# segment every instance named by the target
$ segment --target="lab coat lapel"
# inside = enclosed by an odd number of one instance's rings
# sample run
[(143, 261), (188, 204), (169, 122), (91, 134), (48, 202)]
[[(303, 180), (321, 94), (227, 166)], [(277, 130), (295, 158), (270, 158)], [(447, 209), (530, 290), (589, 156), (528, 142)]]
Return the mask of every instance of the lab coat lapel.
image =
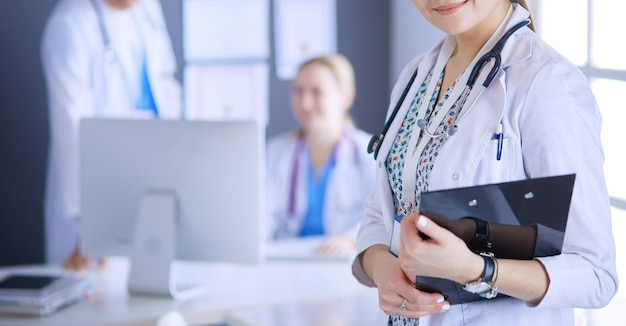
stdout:
[[(417, 93), (430, 70), (434, 65), (443, 42), (422, 58), (415, 59), (419, 64), (409, 64), (407, 70), (404, 71), (406, 77), (396, 85), (397, 91), (391, 100), (387, 115), (391, 113), (395, 106), (415, 69), (418, 70), (416, 77), (409, 91), (385, 136), (381, 145), (377, 158), (376, 168), (377, 174), (376, 182), (377, 184), (377, 189), (385, 189), (389, 191), (379, 192), (381, 198), (382, 212), (387, 216), (386, 221), (393, 221), (394, 211), (392, 193), (389, 187), (388, 176), (385, 164), (386, 158), (397, 135), (399, 129)], [(392, 223), (384, 223), (388, 233), (391, 233)]]
[(416, 77), (407, 95), (402, 104), (381, 144), (377, 159), (378, 162), (382, 162), (384, 164), (386, 157), (390, 150), (399, 129), (417, 93), (424, 81), (426, 77), (434, 65), (441, 45), (441, 44), (422, 59), (417, 67), (412, 68), (406, 78), (396, 87), (399, 87), (397, 94), (390, 102), (389, 113), (391, 113), (400, 97), (401, 94), (409, 81), (410, 77), (416, 68), (418, 71)]

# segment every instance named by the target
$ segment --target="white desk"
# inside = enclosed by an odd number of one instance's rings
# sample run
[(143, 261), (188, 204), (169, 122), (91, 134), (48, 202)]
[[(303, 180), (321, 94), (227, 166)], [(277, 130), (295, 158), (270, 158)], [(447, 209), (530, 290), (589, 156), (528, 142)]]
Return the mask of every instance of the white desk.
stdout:
[[(176, 263), (174, 272), (184, 276), (184, 281), (205, 284), (209, 291), (192, 299), (178, 302), (170, 299), (132, 296), (128, 294), (126, 288), (129, 266), (128, 260), (121, 258), (111, 258), (105, 272), (92, 271), (88, 275), (94, 286), (94, 295), (87, 300), (66, 308), (49, 317), (29, 318), (0, 316), (0, 325), (30, 326), (43, 325), (87, 326), (92, 325), (154, 325), (160, 317), (173, 310), (180, 312), (189, 325), (207, 325), (226, 322), (230, 325), (369, 325), (379, 317), (377, 291), (358, 284), (351, 274), (349, 261), (270, 261), (258, 266), (212, 265), (197, 263)], [(12, 271), (59, 271), (58, 267), (32, 267), (0, 268), (0, 276)]]
[[(154, 325), (160, 317), (174, 310), (180, 312), (189, 325), (209, 325), (219, 323), (226, 323), (231, 326), (307, 326), (330, 325), (335, 326), (372, 325), (381, 320), (376, 289), (368, 289), (357, 283), (350, 274), (349, 262), (343, 261), (283, 261), (269, 262), (260, 266), (237, 267), (228, 265), (210, 266), (199, 264), (177, 264), (176, 272), (186, 273), (186, 280), (205, 284), (213, 289), (203, 295), (186, 301), (178, 302), (167, 299), (130, 296), (125, 289), (129, 265), (127, 259), (111, 259), (105, 272), (92, 272), (88, 275), (95, 287), (94, 295), (87, 300), (66, 308), (49, 317), (29, 318), (0, 316), (0, 326), (105, 326)], [(626, 315), (622, 312), (626, 304), (626, 295), (618, 294), (608, 307), (596, 310), (576, 309), (576, 326), (607, 325), (626, 325)], [(61, 272), (58, 267), (23, 267), (0, 268), (0, 278), (10, 271), (47, 272)]]
[(229, 314), (227, 320), (229, 326), (246, 326), (250, 325), (261, 326), (277, 326), (281, 325), (304, 326), (342, 326), (357, 325), (361, 326), (376, 325), (386, 325), (387, 320), (377, 306), (377, 299), (376, 292), (372, 292), (370, 296), (369, 294), (347, 296), (343, 298), (311, 301), (282, 304), (256, 308), (239, 309)]

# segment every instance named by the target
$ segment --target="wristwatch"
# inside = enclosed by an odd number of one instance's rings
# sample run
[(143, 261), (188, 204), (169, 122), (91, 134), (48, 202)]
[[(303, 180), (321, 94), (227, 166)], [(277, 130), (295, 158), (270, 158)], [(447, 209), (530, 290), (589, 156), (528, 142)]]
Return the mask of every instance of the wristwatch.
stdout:
[(483, 258), (484, 262), (484, 266), (483, 271), (479, 279), (475, 281), (466, 284), (463, 289), (471, 293), (477, 294), (484, 298), (489, 299), (496, 297), (498, 292), (496, 287), (493, 281), (495, 272), (497, 274), (496, 267), (496, 262), (492, 255), (484, 254), (481, 253), (481, 257)]
[(475, 233), (469, 244), (470, 249), (478, 253), (483, 252), (491, 252), (492, 244), (489, 240), (490, 236), (490, 228), (489, 223), (477, 217), (468, 216), (464, 218), (466, 218), (474, 220), (476, 228), (475, 229)]

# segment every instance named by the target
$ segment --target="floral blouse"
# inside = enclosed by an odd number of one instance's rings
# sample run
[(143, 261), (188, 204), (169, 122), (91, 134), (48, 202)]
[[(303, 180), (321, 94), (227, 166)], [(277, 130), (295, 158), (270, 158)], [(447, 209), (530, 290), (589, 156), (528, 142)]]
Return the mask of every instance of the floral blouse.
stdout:
[[(386, 160), (386, 166), (390, 185), (393, 193), (394, 205), (398, 216), (403, 217), (419, 209), (421, 193), (428, 190), (430, 173), (433, 167), (439, 151), (449, 137), (447, 131), (454, 123), (468, 95), (468, 90), (452, 105), (447, 114), (438, 127), (435, 134), (441, 136), (433, 138), (426, 136), (423, 130), (419, 133), (418, 145), (425, 138), (428, 142), (421, 154), (416, 175), (415, 206), (411, 203), (401, 202), (403, 172), (406, 154), (408, 150), (409, 142), (413, 129), (417, 123), (418, 110), (424, 98), (433, 74), (432, 69), (415, 96), (396, 136)], [(427, 107), (425, 119), (428, 126), (433, 115), (434, 117), (449, 97), (458, 80), (458, 79), (449, 87), (439, 102), (434, 105), (441, 89), (443, 78), (443, 71), (438, 80), (432, 97)]]

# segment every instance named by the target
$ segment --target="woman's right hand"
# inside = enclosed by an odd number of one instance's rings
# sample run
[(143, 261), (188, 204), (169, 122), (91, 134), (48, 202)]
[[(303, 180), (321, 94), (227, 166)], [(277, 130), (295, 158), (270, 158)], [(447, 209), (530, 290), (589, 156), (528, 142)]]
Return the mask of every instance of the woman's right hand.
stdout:
[[(63, 262), (63, 268), (69, 271), (80, 272), (84, 271), (90, 268), (93, 260), (91, 257), (85, 256), (83, 254), (78, 243), (77, 243), (69, 257)], [(99, 257), (97, 264), (98, 270), (102, 270), (106, 268), (107, 261), (107, 257)]]
[(444, 216), (433, 212), (427, 212), (422, 213), (427, 216), (437, 224), (447, 229), (453, 233), (467, 244), (469, 244), (473, 237), (476, 231), (475, 222), (470, 219), (463, 218), (451, 220)]
[[(377, 286), (379, 295), (379, 307), (388, 315), (403, 316), (413, 318), (419, 318), (449, 309), (449, 303), (445, 301), (442, 294), (425, 292), (415, 289), (413, 283), (416, 280), (411, 280), (406, 277), (401, 268), (397, 258), (390, 253), (388, 247), (381, 245), (375, 245), (366, 250), (363, 254), (362, 259), (362, 263), (365, 271), (372, 279)], [(402, 307), (404, 302), (404, 310)]]

